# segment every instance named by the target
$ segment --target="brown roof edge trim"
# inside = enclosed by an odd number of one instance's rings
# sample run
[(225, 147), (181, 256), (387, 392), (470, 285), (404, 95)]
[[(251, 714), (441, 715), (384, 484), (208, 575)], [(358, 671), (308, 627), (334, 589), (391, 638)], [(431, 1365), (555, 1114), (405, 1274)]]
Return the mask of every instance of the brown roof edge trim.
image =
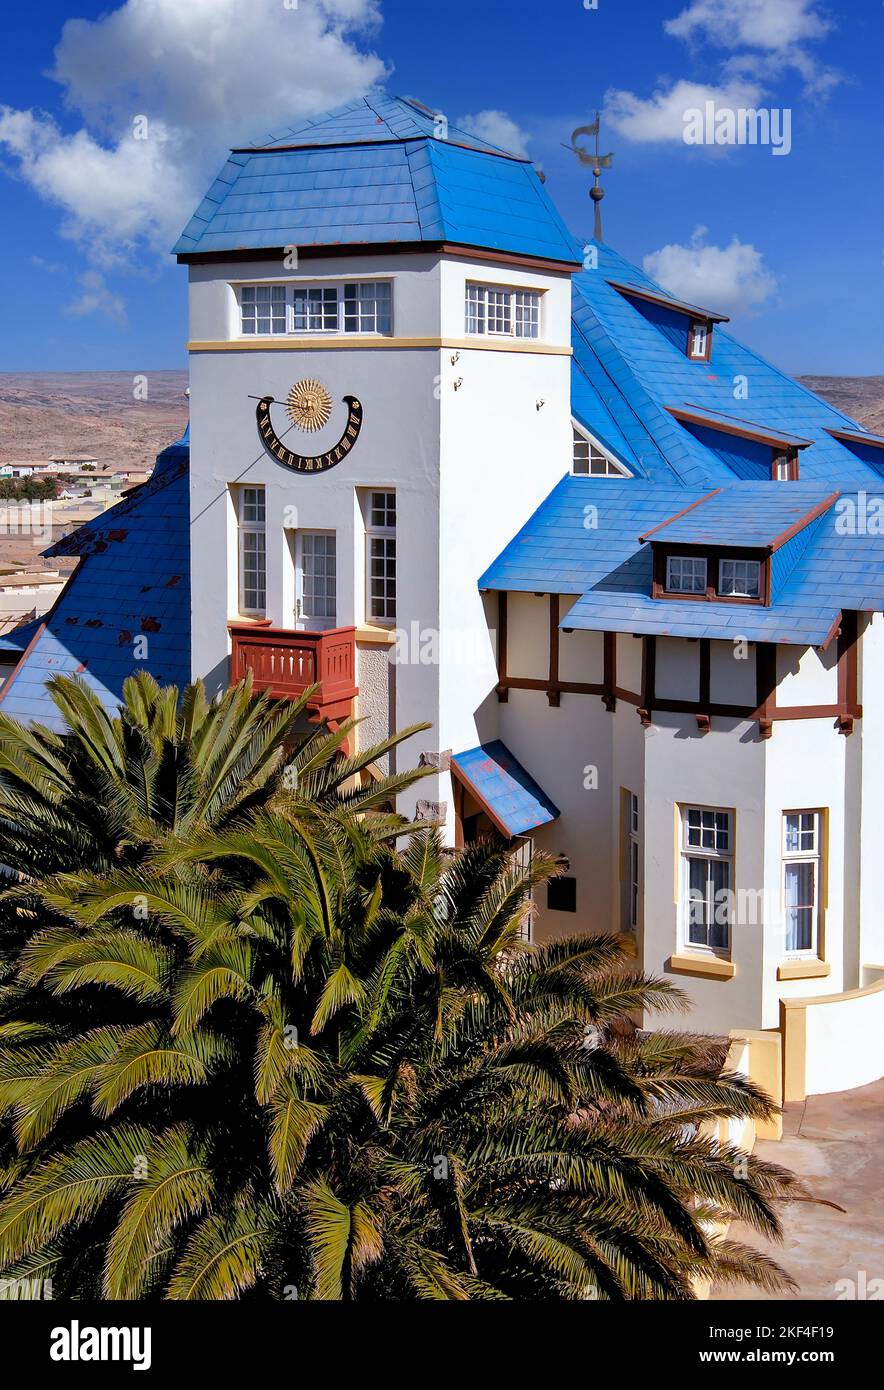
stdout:
[(768, 544), (769, 553), (773, 553), (812, 522), (825, 513), (834, 503), (840, 495), (840, 491), (836, 490), (825, 498), (807, 513)]
[(713, 323), (730, 321), (728, 316), (704, 308), (669, 296), (609, 278), (606, 282), (622, 294), (639, 298), (694, 318), (706, 320)]
[[(457, 255), (509, 265), (516, 265), (571, 274), (581, 267), (581, 262), (550, 259), (450, 242), (417, 240), (405, 242), (363, 243), (336, 243), (323, 246), (298, 246), (299, 260), (365, 255), (394, 255), (423, 253)], [(282, 260), (286, 253), (286, 246), (257, 248), (240, 248), (225, 250), (178, 252), (176, 258), (178, 264), (215, 264), (227, 262)]]
[(638, 537), (640, 543), (644, 543), (653, 535), (721, 492), (721, 488), (716, 488), (709, 492), (658, 524)]

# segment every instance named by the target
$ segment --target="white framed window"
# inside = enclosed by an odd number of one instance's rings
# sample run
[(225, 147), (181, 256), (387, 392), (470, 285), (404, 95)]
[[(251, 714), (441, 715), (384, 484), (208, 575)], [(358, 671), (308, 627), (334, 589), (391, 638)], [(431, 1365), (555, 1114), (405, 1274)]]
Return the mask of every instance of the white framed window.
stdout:
[(236, 501), (237, 505), (239, 573), (239, 610), (242, 615), (264, 616), (266, 612), (266, 526), (265, 495), (264, 486), (242, 486), (237, 489)]
[(820, 887), (822, 864), (821, 829), (822, 816), (818, 810), (787, 812), (783, 813), (783, 903), (786, 953), (790, 955), (817, 956), (819, 949)]
[(366, 615), (370, 621), (382, 624), (393, 624), (396, 618), (396, 495), (393, 490), (369, 490), (364, 497), (366, 525)]
[(706, 360), (708, 356), (709, 342), (709, 325), (703, 321), (695, 320), (690, 324), (688, 356), (693, 359)]
[(682, 837), (681, 850), (681, 911), (683, 944), (686, 948), (720, 952), (729, 952), (733, 895), (733, 813), (727, 810), (699, 807), (683, 807), (681, 814)]
[(630, 476), (627, 470), (602, 450), (590, 436), (572, 422), (573, 445), (572, 462), (572, 472), (577, 475), (606, 476), (617, 476), (626, 477)]
[(287, 333), (287, 325), (286, 287), (281, 285), (242, 286), (240, 299), (242, 334), (274, 335)]
[(392, 331), (392, 283), (389, 279), (314, 284), (243, 285), (239, 291), (242, 335), (286, 335), (340, 333), (389, 335)]
[(293, 322), (292, 327), (294, 332), (339, 332), (339, 298), (337, 286), (321, 286), (315, 287), (295, 286), (292, 293)]
[(639, 801), (638, 796), (626, 790), (624, 797), (626, 868), (625, 926), (627, 930), (635, 932), (638, 926), (639, 914), (640, 868), (639, 820)]
[(502, 286), (494, 286), (467, 282), (465, 294), (465, 329), (468, 334), (506, 336), (525, 339), (537, 339), (540, 335), (540, 291), (518, 290)]
[(305, 532), (298, 532), (296, 543), (297, 566), (296, 585), (296, 622), (308, 629), (320, 630), (335, 627), (337, 608), (336, 579), (336, 534), (332, 532)]
[(760, 586), (761, 566), (758, 560), (730, 559), (721, 559), (719, 563), (719, 593), (724, 596), (747, 597), (756, 598), (760, 596)]
[(707, 585), (707, 562), (705, 557), (689, 556), (677, 556), (669, 555), (666, 564), (666, 591), (681, 593), (705, 593)]
[(775, 481), (790, 481), (790, 467), (788, 455), (784, 454), (777, 454), (774, 459), (773, 472)]

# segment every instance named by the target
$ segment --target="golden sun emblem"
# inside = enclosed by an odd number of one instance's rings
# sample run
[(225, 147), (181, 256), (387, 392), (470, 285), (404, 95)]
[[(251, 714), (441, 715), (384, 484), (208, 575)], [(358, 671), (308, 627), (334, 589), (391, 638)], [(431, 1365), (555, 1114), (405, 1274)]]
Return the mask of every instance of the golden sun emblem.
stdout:
[(304, 379), (294, 384), (289, 391), (286, 402), (287, 414), (292, 424), (303, 431), (314, 432), (325, 426), (331, 417), (333, 402), (331, 394), (321, 382), (313, 379)]

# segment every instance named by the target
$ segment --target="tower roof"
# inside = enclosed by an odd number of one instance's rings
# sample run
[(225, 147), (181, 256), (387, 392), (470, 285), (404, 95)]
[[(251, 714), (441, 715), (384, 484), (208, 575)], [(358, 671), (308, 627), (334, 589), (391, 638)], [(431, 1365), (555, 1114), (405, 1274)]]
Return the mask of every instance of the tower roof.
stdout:
[(326, 115), (279, 132), (266, 143), (234, 149), (173, 249), (182, 258), (231, 255), (289, 247), (307, 248), (442, 244), (493, 250), (575, 265), (581, 261), (582, 249), (567, 230), (531, 162), (442, 122), (427, 108), (409, 99), (377, 95), (352, 102)]

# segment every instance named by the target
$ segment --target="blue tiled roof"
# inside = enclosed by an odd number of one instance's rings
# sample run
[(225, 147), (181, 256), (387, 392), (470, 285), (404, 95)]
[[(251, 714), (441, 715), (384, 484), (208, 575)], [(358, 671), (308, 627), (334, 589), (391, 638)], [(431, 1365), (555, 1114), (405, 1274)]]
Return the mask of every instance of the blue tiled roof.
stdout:
[[(859, 488), (877, 482), (884, 472), (884, 452), (863, 444), (852, 447), (827, 431), (848, 429), (868, 435), (864, 428), (740, 343), (720, 324), (714, 328), (710, 362), (691, 361), (677, 341), (608, 281), (614, 280), (666, 296), (666, 291), (606, 245), (594, 244), (598, 267), (578, 272), (572, 281), (573, 412), (578, 421), (604, 442), (607, 430), (610, 448), (640, 478), (704, 489), (733, 482), (735, 478), (762, 479), (769, 473), (770, 449), (713, 428), (716, 423), (741, 421), (760, 431), (811, 444), (800, 453), (800, 480), (825, 483), (830, 489)], [(691, 427), (678, 421), (668, 412), (672, 407), (705, 414), (709, 428)]]
[(451, 760), (461, 780), (503, 832), (511, 837), (525, 833), (558, 818), (560, 811), (509, 750), (503, 742), (496, 740), (454, 755)]
[[(857, 494), (844, 492), (822, 516), (798, 533), (805, 542), (785, 545), (774, 576), (771, 607), (651, 598), (652, 546), (637, 539), (680, 509), (702, 499), (704, 492), (671, 484), (570, 476), (563, 479), (478, 582), (481, 589), (580, 595), (560, 624), (567, 628), (729, 639), (734, 637), (802, 645), (822, 644), (841, 610), (884, 611), (884, 546), (877, 535), (850, 534), (842, 519), (851, 506), (863, 509)], [(785, 504), (784, 494), (800, 488), (802, 505), (811, 499), (811, 490), (798, 484), (736, 482), (719, 494), (722, 516), (730, 502), (738, 519), (773, 512)], [(826, 491), (818, 488), (812, 492), (818, 502)]]
[[(151, 478), (116, 505), (48, 549), (46, 555), (78, 555), (82, 561), (49, 614), (43, 620), (45, 628), (0, 694), (3, 712), (24, 722), (39, 722), (61, 732), (65, 725), (46, 688), (46, 681), (54, 674), (79, 674), (98, 694), (106, 708), (113, 711), (121, 701), (124, 678), (145, 668), (162, 684), (184, 685), (190, 680), (190, 625), (188, 447), (186, 437), (160, 454)], [(145, 637), (148, 651), (142, 660), (135, 657), (135, 638)]]
[(365, 98), (323, 118), (280, 135), (268, 145), (234, 150), (173, 249), (180, 255), (276, 247), (446, 242), (576, 263), (583, 253), (567, 230), (531, 163), (450, 127), (445, 139), (436, 136), (433, 116), (401, 98)]
[(687, 544), (727, 545), (775, 549), (781, 544), (787, 532), (810, 523), (818, 511), (833, 504), (838, 494), (820, 484), (782, 483), (773, 485), (763, 484), (763, 505), (759, 505), (759, 486), (735, 487), (713, 491), (698, 503), (677, 513), (657, 526), (649, 537), (653, 541)]
[(0, 636), (0, 652), (7, 653), (8, 659), (12, 659), (15, 655), (23, 653), (43, 622), (43, 618), (35, 618)]

